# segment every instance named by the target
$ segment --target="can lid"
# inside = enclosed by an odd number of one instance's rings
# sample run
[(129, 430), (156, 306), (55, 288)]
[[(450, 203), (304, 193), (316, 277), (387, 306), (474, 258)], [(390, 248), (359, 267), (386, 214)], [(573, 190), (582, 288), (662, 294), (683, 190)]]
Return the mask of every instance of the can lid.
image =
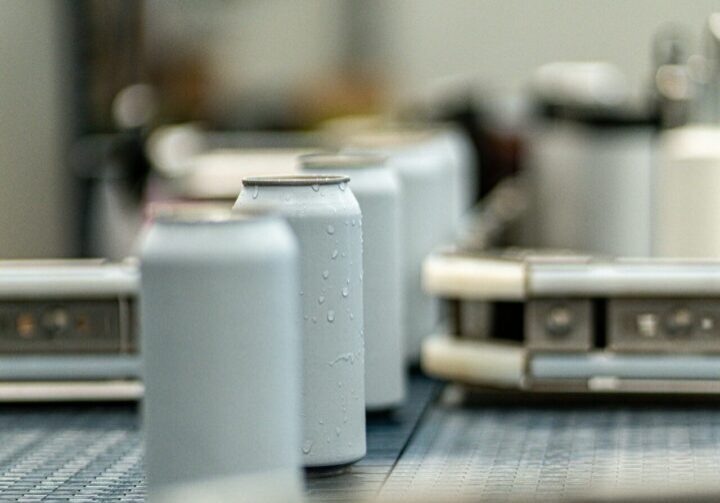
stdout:
[(353, 135), (348, 139), (348, 146), (352, 148), (381, 149), (392, 148), (402, 148), (426, 142), (432, 139), (438, 129), (424, 129), (414, 126), (413, 127), (381, 130), (364, 132)]
[(243, 178), (243, 186), (276, 186), (280, 187), (287, 186), (304, 186), (327, 185), (338, 185), (342, 183), (346, 183), (350, 181), (349, 176), (333, 175), (276, 175), (272, 176), (256, 176)]
[(242, 221), (272, 215), (274, 212), (261, 208), (244, 208), (239, 210), (225, 204), (213, 203), (164, 202), (152, 204), (148, 210), (151, 221), (165, 223), (213, 223)]
[(360, 153), (314, 153), (300, 156), (299, 161), (302, 168), (311, 170), (320, 169), (348, 169), (379, 168), (384, 167), (387, 158), (384, 156)]

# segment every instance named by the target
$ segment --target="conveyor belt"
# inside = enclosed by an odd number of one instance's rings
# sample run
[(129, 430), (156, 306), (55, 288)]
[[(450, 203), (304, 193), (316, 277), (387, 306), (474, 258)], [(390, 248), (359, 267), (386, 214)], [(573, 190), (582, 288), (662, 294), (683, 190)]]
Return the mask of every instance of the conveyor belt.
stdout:
[[(374, 416), (368, 421), (368, 456), (344, 475), (308, 479), (307, 488), (310, 501), (343, 501), (380, 494), (403, 502), (422, 494), (426, 501), (446, 501), (450, 495), (505, 501), (521, 497), (532, 500), (556, 500), (563, 496), (592, 500), (611, 491), (628, 495), (638, 488), (664, 497), (687, 494), (698, 489), (720, 495), (720, 408), (717, 401), (709, 402), (697, 398), (683, 403), (591, 398), (579, 401), (538, 401), (519, 396), (508, 404), (504, 394), (482, 395), (482, 399), (460, 404), (455, 400), (442, 399), (427, 406), (438, 387), (434, 382), (415, 377), (409, 405), (394, 415)], [(0, 407), (0, 501), (143, 501), (142, 444), (136, 407), (128, 405), (95, 405), (39, 406), (26, 405)]]
[[(137, 408), (132, 405), (64, 405), (50, 405), (0, 406), (0, 501), (54, 501), (58, 502), (113, 501), (141, 502), (145, 496), (142, 468), (142, 445)], [(420, 417), (438, 386), (431, 381), (418, 377), (412, 381), (408, 405), (393, 414), (371, 416), (368, 420), (368, 456), (340, 476), (308, 479), (308, 494), (312, 500), (326, 501), (341, 500), (346, 501), (354, 496), (374, 494), (378, 492), (406, 444)]]

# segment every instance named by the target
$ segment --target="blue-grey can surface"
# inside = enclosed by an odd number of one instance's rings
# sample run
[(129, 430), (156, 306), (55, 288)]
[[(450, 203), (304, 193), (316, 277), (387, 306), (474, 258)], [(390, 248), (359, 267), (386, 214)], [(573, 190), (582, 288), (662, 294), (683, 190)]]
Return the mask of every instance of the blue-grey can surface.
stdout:
[(342, 174), (350, 177), (349, 185), (360, 206), (363, 219), (363, 293), (365, 348), (365, 393), (367, 410), (374, 411), (397, 407), (404, 401), (406, 392), (406, 374), (404, 352), (404, 333), (402, 329), (402, 292), (400, 222), (400, 186), (395, 172), (387, 167), (383, 157), (370, 155), (336, 154), (309, 154), (299, 158), (303, 171), (321, 174)]
[(401, 184), (401, 227), (403, 274), (404, 321), (406, 358), (411, 364), (419, 361), (422, 341), (438, 329), (440, 317), (440, 302), (423, 291), (421, 281), (422, 264), (426, 256), (438, 246), (451, 239), (455, 228), (457, 202), (453, 199), (455, 178), (451, 161), (444, 146), (429, 132), (400, 130), (372, 132), (353, 136), (345, 150), (350, 153), (372, 153), (388, 156), (388, 165), (397, 175)]
[(359, 206), (348, 185), (348, 178), (339, 176), (296, 175), (288, 176), (245, 178), (244, 187), (236, 204), (237, 209), (270, 208), (286, 216), (300, 244), (301, 272), (300, 287), (294, 292), (302, 306), (303, 356), (302, 453), (304, 467), (315, 468), (343, 465), (356, 461), (364, 456), (366, 451), (365, 426), (362, 237), (362, 220)]
[(145, 463), (149, 497), (155, 501), (191, 500), (199, 494), (222, 499), (251, 487), (257, 497), (293, 501), (302, 494), (299, 448), (300, 432), (297, 419), (300, 409), (300, 345), (298, 289), (298, 245), (288, 224), (279, 217), (239, 215), (228, 210), (189, 210), (161, 212), (144, 237), (141, 254), (141, 328), (146, 392), (143, 408), (146, 449)]

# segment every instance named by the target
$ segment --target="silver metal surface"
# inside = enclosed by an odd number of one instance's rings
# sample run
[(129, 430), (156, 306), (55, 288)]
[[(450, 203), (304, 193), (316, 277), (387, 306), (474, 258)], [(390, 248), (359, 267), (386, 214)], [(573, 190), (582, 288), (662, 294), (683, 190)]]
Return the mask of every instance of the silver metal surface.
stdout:
[[(688, 496), (699, 493), (720, 495), (720, 480), (717, 476), (717, 464), (720, 457), (720, 412), (713, 406), (700, 407), (685, 404), (684, 408), (670, 403), (623, 403), (575, 404), (569, 400), (526, 403), (527, 395), (519, 395), (511, 403), (506, 395), (494, 394), (481, 397), (475, 406), (465, 404), (437, 405), (432, 408), (383, 487), (381, 494), (393, 501), (411, 501), (422, 496), (424, 501), (445, 501), (450, 498), (466, 497), (476, 501), (556, 501), (567, 498), (573, 501), (633, 501), (636, 496), (654, 501), (687, 501)], [(612, 494), (623, 495), (613, 500)]]
[(593, 343), (593, 312), (590, 300), (570, 300), (558, 299), (556, 300), (531, 300), (525, 304), (525, 338), (527, 347), (535, 350), (576, 351), (591, 350)]
[[(577, 501), (686, 501), (713, 501), (720, 493), (717, 467), (720, 460), (720, 412), (717, 401), (654, 401), (635, 399), (631, 402), (549, 398), (541, 401), (526, 394), (499, 393), (449, 394), (426, 410), (426, 405), (435, 394), (436, 384), (417, 378), (412, 380), (409, 405), (392, 415), (368, 418), (368, 457), (340, 476), (306, 480), (308, 501), (367, 501), (379, 493), (383, 501), (449, 501), (467, 496), (474, 501), (555, 501), (568, 498)], [(0, 408), (0, 501), (120, 501), (139, 502), (145, 499), (142, 440), (136, 408), (128, 405), (26, 405)]]
[(716, 355), (698, 355), (688, 354), (684, 355), (652, 354), (615, 354), (599, 352), (569, 354), (536, 354), (531, 356), (528, 363), (529, 375), (531, 379), (583, 379), (602, 378), (660, 380), (718, 380), (720, 376), (720, 358)]
[(135, 320), (135, 302), (123, 297), (112, 299), (72, 300), (50, 298), (46, 299), (12, 301), (8, 300), (0, 302), (0, 354), (73, 354), (94, 353), (117, 354), (133, 352), (137, 346)]
[(634, 260), (623, 259), (607, 260), (594, 260), (584, 264), (562, 261), (541, 263), (531, 261), (528, 278), (529, 295), (533, 297), (584, 297), (646, 296), (650, 297), (685, 296), (720, 296), (720, 268), (716, 260), (694, 261), (651, 259), (646, 258)]
[(607, 302), (608, 348), (614, 351), (655, 351), (676, 353), (701, 352), (720, 352), (720, 301), (709, 299), (614, 299)]

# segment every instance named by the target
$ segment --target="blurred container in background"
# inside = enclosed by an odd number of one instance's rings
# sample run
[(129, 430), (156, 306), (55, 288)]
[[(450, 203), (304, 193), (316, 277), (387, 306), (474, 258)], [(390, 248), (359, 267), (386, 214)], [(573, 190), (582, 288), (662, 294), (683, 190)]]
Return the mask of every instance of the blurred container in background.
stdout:
[(366, 407), (368, 411), (385, 410), (400, 407), (406, 398), (406, 369), (405, 362), (402, 300), (401, 229), (401, 186), (396, 174), (387, 166), (384, 158), (375, 156), (340, 154), (317, 154), (301, 156), (300, 160), (303, 171), (321, 175), (336, 174), (347, 175), (350, 179), (349, 184), (360, 206), (363, 223), (363, 293), (365, 356), (365, 385)]

